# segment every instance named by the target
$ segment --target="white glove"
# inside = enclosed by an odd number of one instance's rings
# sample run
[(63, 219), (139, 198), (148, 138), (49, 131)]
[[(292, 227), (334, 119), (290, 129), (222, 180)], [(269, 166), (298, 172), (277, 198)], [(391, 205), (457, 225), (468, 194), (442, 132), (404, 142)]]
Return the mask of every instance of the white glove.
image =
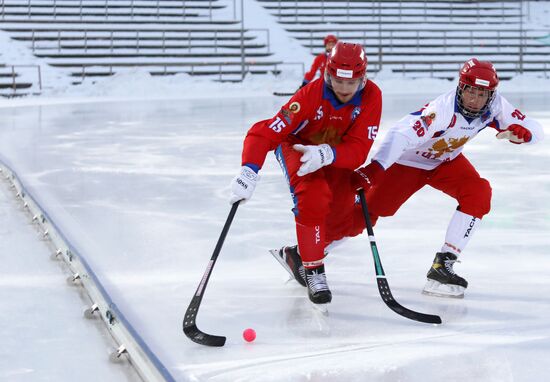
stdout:
[(300, 144), (296, 144), (292, 147), (297, 151), (304, 153), (300, 159), (302, 164), (297, 173), (298, 176), (302, 176), (316, 171), (324, 166), (330, 165), (334, 160), (334, 153), (330, 145), (326, 144), (316, 145), (309, 145), (305, 146)]
[(241, 205), (245, 202), (250, 199), (254, 191), (256, 184), (260, 177), (257, 173), (256, 173), (250, 168), (246, 166), (242, 166), (239, 174), (232, 180), (231, 185), (231, 193), (229, 201), (231, 205), (237, 201), (242, 200)]

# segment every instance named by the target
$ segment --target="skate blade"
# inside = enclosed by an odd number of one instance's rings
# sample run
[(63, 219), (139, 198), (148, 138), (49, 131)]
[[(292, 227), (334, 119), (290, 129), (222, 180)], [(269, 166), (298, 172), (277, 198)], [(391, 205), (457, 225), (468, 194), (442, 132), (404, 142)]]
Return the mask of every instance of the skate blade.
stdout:
[(293, 279), (294, 279), (294, 275), (292, 272), (292, 271), (286, 262), (283, 258), (279, 256), (279, 250), (277, 249), (273, 249), (269, 250), (270, 254), (278, 261), (289, 274), (289, 276)]
[(322, 304), (317, 304), (310, 301), (310, 303), (314, 309), (315, 311), (319, 312), (325, 316), (327, 316), (329, 315), (328, 306), (329, 305), (328, 303)]
[(457, 285), (453, 285), (443, 284), (437, 281), (428, 279), (428, 280), (422, 292), (422, 294), (431, 296), (461, 299), (464, 298), (464, 294), (465, 288)]
[(284, 283), (285, 285), (289, 283), (293, 283), (291, 282), (296, 281), (294, 277), (286, 276), (284, 278)]
[(316, 329), (317, 333), (321, 334), (325, 336), (330, 336), (331, 330), (329, 323), (329, 317), (328, 304), (315, 304), (311, 301), (308, 303), (314, 307), (311, 309), (312, 315), (312, 323)]
[(283, 258), (279, 256), (279, 250), (277, 249), (272, 249), (268, 251), (270, 252), (270, 254), (279, 262), (288, 273), (289, 277), (284, 283), (286, 284), (290, 282), (290, 281), (294, 281), (298, 283), (299, 285), (304, 286), (297, 280), (292, 271), (286, 262)]

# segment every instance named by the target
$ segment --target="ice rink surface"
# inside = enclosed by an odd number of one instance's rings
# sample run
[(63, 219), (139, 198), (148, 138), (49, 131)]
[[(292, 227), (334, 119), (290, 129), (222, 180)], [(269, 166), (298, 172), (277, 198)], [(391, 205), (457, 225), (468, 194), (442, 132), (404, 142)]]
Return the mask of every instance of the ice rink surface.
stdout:
[[(253, 122), (271, 117), (286, 100), (275, 97), (239, 97), (220, 99), (103, 102), (6, 108), (0, 114), (0, 153), (61, 229), (87, 259), (118, 306), (178, 381), (473, 381), (536, 381), (550, 372), (547, 360), (550, 349), (550, 192), (550, 138), (534, 146), (516, 145), (494, 139), (495, 132), (488, 128), (466, 146), (464, 153), (493, 187), (492, 209), (454, 269), (470, 282), (464, 300), (433, 298), (420, 293), (435, 253), (440, 249), (448, 222), (456, 206), (454, 199), (427, 187), (410, 199), (396, 216), (380, 220), (375, 229), (379, 252), (395, 299), (413, 310), (442, 315), (443, 325), (433, 326), (407, 320), (388, 309), (379, 296), (366, 234), (340, 243), (326, 259), (327, 275), (334, 296), (327, 319), (317, 315), (308, 303), (305, 289), (293, 281), (288, 282), (281, 266), (268, 253), (268, 249), (295, 243), (291, 200), (282, 174), (272, 154), (268, 158), (252, 200), (239, 208), (208, 286), (196, 323), (203, 331), (229, 337), (224, 348), (208, 348), (192, 343), (182, 333), (182, 318), (210, 258), (229, 209), (228, 184), (239, 169), (243, 135)], [(385, 96), (382, 125), (377, 143), (396, 120), (436, 97), (432, 96)], [(506, 98), (528, 116), (538, 119), (550, 134), (550, 93), (504, 94)], [(17, 256), (41, 262), (47, 251), (23, 250)], [(3, 303), (1, 317), (27, 315), (16, 306)], [(24, 332), (8, 323), (12, 331), (4, 328), (0, 340), (17, 339)], [(240, 333), (250, 326), (259, 335), (254, 343), (244, 343)], [(22, 289), (5, 282), (1, 293), (6, 296)], [(63, 330), (45, 322), (44, 331)], [(9, 222), (4, 219), (3, 236), (8, 237)], [(27, 271), (4, 268), (2, 274)], [(32, 292), (14, 298), (32, 299)], [(29, 282), (29, 291), (40, 286)]]

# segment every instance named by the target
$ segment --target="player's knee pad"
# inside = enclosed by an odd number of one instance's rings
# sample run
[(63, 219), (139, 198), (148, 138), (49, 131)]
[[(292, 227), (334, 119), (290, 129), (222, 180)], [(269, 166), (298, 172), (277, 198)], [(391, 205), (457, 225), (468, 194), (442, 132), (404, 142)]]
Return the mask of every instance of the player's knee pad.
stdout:
[(478, 218), (481, 218), (489, 212), (491, 208), (491, 204), (492, 190), (489, 182), (486, 179), (480, 178), (473, 182), (466, 182), (458, 199), (460, 211)]

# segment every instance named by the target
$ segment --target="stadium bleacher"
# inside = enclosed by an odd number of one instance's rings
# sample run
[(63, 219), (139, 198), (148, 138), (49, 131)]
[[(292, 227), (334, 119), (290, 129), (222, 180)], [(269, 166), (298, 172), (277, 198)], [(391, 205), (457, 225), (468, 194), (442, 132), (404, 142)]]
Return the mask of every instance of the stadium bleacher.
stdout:
[[(282, 62), (274, 58), (270, 42), (270, 29), (246, 29), (241, 26), (237, 0), (11, 0), (0, 2), (0, 28), (8, 33), (11, 38), (25, 44), (36, 57), (69, 76), (74, 84), (113, 74), (120, 70), (140, 67), (155, 75), (188, 74), (207, 77), (220, 81), (240, 81), (249, 73), (279, 73)], [(550, 45), (543, 40), (550, 34), (547, 30), (534, 28), (527, 21), (530, 15), (529, 5), (514, 1), (379, 1), (247, 0), (259, 2), (284, 30), (313, 55), (323, 51), (322, 40), (330, 32), (342, 39), (363, 44), (369, 58), (369, 71), (374, 74), (383, 70), (410, 77), (453, 78), (462, 63), (473, 56), (493, 61), (503, 79), (522, 73), (537, 73), (547, 76), (550, 68)], [(17, 93), (31, 86), (12, 67), (0, 67), (0, 86)]]

